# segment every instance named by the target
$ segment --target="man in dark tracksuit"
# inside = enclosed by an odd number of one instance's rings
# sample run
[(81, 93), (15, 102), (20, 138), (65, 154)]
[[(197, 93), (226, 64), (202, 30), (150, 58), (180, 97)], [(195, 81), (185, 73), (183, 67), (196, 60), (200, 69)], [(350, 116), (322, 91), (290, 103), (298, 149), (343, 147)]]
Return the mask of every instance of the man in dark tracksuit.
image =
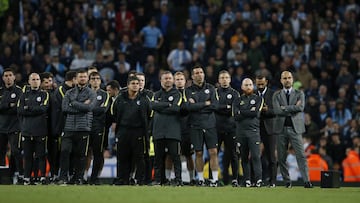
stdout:
[(242, 83), (241, 87), (244, 94), (237, 99), (233, 101), (233, 113), (236, 123), (236, 132), (239, 139), (240, 145), (240, 152), (242, 163), (243, 170), (244, 174), (245, 186), (250, 188), (251, 184), (250, 175), (249, 152), (251, 153), (251, 159), (254, 168), (255, 184), (253, 184), (257, 187), (262, 187), (262, 169), (260, 155), (260, 115), (263, 104), (263, 99), (255, 94), (254, 95), (253, 89), (254, 89), (252, 80), (248, 78), (245, 78)]
[(15, 85), (15, 74), (12, 69), (5, 69), (2, 76), (2, 79), (4, 83), (4, 87), (0, 87), (0, 166), (5, 166), (5, 158), (7, 150), (7, 144), (10, 143), (11, 153), (11, 159), (13, 162), (10, 161), (10, 168), (14, 173), (16, 181), (19, 180), (19, 184), (23, 178), (23, 170), (21, 150), (21, 136), (20, 131), (19, 120), (17, 116), (17, 102), (22, 94), (21, 88)]
[(92, 126), (90, 134), (90, 148), (92, 149), (93, 157), (93, 165), (92, 172), (90, 180), (90, 184), (100, 185), (98, 177), (100, 175), (104, 162), (104, 155), (103, 157), (105, 135), (105, 131), (106, 113), (109, 108), (109, 103), (110, 97), (108, 93), (100, 88), (101, 82), (100, 74), (97, 72), (92, 72), (89, 77), (90, 81), (91, 89), (96, 92), (97, 95), (96, 100), (96, 104), (93, 110), (93, 119)]
[[(154, 145), (153, 140), (150, 140), (151, 134), (151, 124), (149, 124), (149, 128), (147, 133), (145, 136), (146, 138), (150, 138), (145, 140), (146, 146), (145, 155), (144, 153), (145, 171), (145, 182), (147, 183), (151, 183), (152, 181), (152, 170), (154, 166), (154, 156), (153, 152), (151, 155), (149, 150), (150, 148), (150, 144), (153, 148)], [(150, 90), (145, 88), (146, 81), (145, 74), (140, 72), (136, 72), (135, 75), (138, 79), (139, 77), (139, 89), (140, 87), (139, 93), (146, 96), (151, 99), (153, 97), (154, 93), (154, 92)], [(150, 119), (149, 123), (153, 122)]]
[(218, 140), (216, 130), (216, 124), (215, 111), (218, 107), (218, 98), (215, 87), (205, 82), (205, 76), (202, 66), (197, 65), (192, 68), (191, 76), (192, 74), (193, 83), (186, 91), (186, 95), (188, 99), (189, 120), (190, 126), (190, 136), (196, 152), (196, 159), (195, 163), (199, 179), (198, 186), (205, 186), (203, 171), (204, 164), (203, 157), (203, 145), (206, 144), (210, 157), (210, 167), (212, 171), (212, 179), (209, 186), (217, 187), (218, 183), (218, 163), (217, 152)]
[(60, 179), (58, 184), (62, 185), (68, 183), (68, 176), (70, 160), (70, 153), (73, 154), (75, 173), (70, 183), (75, 184), (83, 184), (83, 178), (88, 150), (89, 140), (89, 133), (91, 130), (93, 115), (92, 111), (96, 103), (96, 93), (87, 86), (88, 78), (87, 70), (79, 70), (76, 74), (77, 84), (75, 87), (67, 91), (62, 102), (62, 108), (63, 112), (66, 116), (64, 129), (64, 133), (61, 139), (60, 174)]
[(275, 187), (277, 172), (277, 165), (275, 153), (276, 145), (276, 137), (273, 132), (273, 122), (275, 115), (273, 110), (272, 99), (274, 92), (273, 90), (268, 88), (268, 82), (267, 78), (263, 75), (257, 75), (256, 77), (257, 95), (262, 97), (264, 100), (264, 105), (261, 112), (260, 127), (260, 133), (262, 142), (264, 146), (264, 155), (267, 161), (266, 169), (269, 180), (269, 187)]
[[(150, 101), (148, 97), (139, 93), (139, 79), (136, 77), (129, 77), (127, 83), (128, 85), (127, 92), (120, 93), (111, 107), (112, 115), (114, 115), (116, 126), (117, 161), (117, 177), (114, 181), (114, 185), (128, 185), (130, 177), (134, 177), (132, 173), (138, 173), (140, 184), (142, 184), (144, 171), (144, 164), (145, 138), (147, 130), (150, 113), (149, 103)], [(135, 170), (132, 170), (132, 166), (136, 166)]]
[(46, 147), (46, 136), (48, 132), (47, 123), (47, 112), (49, 104), (49, 95), (47, 92), (40, 90), (40, 76), (36, 73), (31, 73), (29, 79), (30, 89), (26, 90), (20, 98), (18, 102), (18, 113), (20, 117), (20, 122), (22, 137), (24, 153), (24, 185), (28, 185), (32, 183), (30, 179), (34, 158), (38, 160), (39, 167), (41, 175), (40, 183), (46, 184), (46, 177), (45, 179), (46, 171), (45, 149)]
[(236, 126), (234, 120), (232, 116), (232, 104), (234, 100), (240, 96), (238, 92), (234, 89), (230, 87), (231, 77), (227, 71), (224, 70), (219, 72), (218, 81), (221, 87), (217, 88), (217, 93), (219, 97), (219, 107), (216, 112), (216, 121), (219, 149), (224, 141), (224, 146), (223, 167), (223, 180), (225, 184), (228, 184), (229, 178), (228, 169), (231, 161), (232, 175), (232, 186), (237, 187), (238, 185), (238, 166), (239, 162), (237, 142), (236, 135)]
[(180, 149), (181, 134), (180, 107), (182, 100), (180, 92), (173, 86), (174, 80), (172, 73), (168, 71), (162, 73), (160, 80), (162, 89), (156, 92), (151, 102), (151, 106), (154, 114), (153, 117), (153, 128), (152, 132), (155, 148), (155, 184), (161, 184), (162, 174), (165, 161), (165, 156), (167, 152), (174, 164), (175, 176), (175, 186), (182, 186), (181, 171)]
[(65, 119), (62, 109), (62, 101), (64, 97), (66, 92), (73, 87), (76, 83), (76, 71), (68, 71), (65, 76), (65, 82), (58, 87), (54, 92), (52, 97), (50, 97), (51, 102), (50, 106), (51, 112), (50, 116), (51, 122), (51, 133), (48, 139), (48, 160), (50, 165), (51, 181), (57, 181), (59, 170), (60, 159), (61, 143), (61, 135), (63, 134)]

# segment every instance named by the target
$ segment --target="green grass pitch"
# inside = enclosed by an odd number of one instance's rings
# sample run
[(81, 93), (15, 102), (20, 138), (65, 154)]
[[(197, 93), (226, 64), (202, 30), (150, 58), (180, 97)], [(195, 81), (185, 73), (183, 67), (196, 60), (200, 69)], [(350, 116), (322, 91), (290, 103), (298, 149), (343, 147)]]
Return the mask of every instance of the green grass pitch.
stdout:
[(238, 203), (242, 202), (247, 203), (283, 203), (281, 202), (295, 203), (299, 202), (304, 203), (333, 203), (351, 203), (360, 201), (360, 187), (348, 187), (325, 189), (318, 187), (311, 189), (306, 189), (300, 186), (289, 189), (279, 186), (275, 188), (233, 188), (229, 186), (225, 187), (212, 188), (206, 187), (176, 187), (124, 186), (57, 186), (53, 185), (43, 186), (9, 186), (0, 186), (0, 203), (81, 203), (109, 203), (113, 202), (122, 203), (130, 203), (134, 202), (143, 203), (147, 202), (156, 203), (199, 203), (204, 202), (208, 203), (212, 202), (223, 203)]

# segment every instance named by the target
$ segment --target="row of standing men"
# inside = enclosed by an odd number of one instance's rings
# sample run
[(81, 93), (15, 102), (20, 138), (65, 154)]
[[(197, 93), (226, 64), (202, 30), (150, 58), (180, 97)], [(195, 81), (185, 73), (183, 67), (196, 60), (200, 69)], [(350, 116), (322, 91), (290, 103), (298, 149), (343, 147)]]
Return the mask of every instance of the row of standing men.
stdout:
[[(198, 177), (197, 185), (205, 185), (203, 170), (203, 147), (205, 143), (210, 156), (211, 179), (210, 186), (218, 186), (218, 156), (219, 144), (224, 143), (225, 149), (224, 167), (231, 163), (233, 174), (232, 186), (237, 186), (238, 162), (240, 153), (244, 175), (244, 186), (249, 187), (253, 185), (258, 187), (263, 186), (260, 156), (260, 141), (264, 143), (266, 156), (269, 161), (269, 185), (274, 188), (276, 179), (277, 163), (275, 156), (275, 147), (277, 147), (280, 170), (287, 187), (292, 187), (286, 165), (286, 157), (289, 141), (295, 150), (305, 187), (313, 187), (309, 181), (306, 161), (303, 150), (301, 135), (305, 129), (302, 114), (305, 102), (303, 92), (292, 88), (293, 79), (291, 73), (286, 71), (281, 74), (281, 82), (284, 88), (274, 93), (267, 85), (266, 77), (261, 75), (256, 76), (257, 93), (255, 93), (252, 80), (247, 78), (242, 81), (242, 95), (230, 87), (230, 74), (224, 70), (219, 73), (219, 81), (220, 87), (216, 88), (206, 82), (203, 68), (198, 65), (192, 68), (191, 75), (193, 82), (190, 87), (185, 88), (185, 76), (181, 73), (162, 72), (160, 80), (162, 89), (153, 93), (138, 86), (146, 80), (143, 74), (129, 75), (127, 87), (120, 92), (117, 84), (111, 81), (106, 87), (111, 96), (100, 88), (101, 84), (100, 76), (97, 72), (89, 73), (82, 71), (67, 74), (66, 82), (59, 87), (49, 96), (49, 92), (40, 90), (40, 76), (34, 73), (29, 76), (29, 85), (23, 92), (14, 85), (13, 71), (9, 70), (4, 71), (3, 78), (5, 86), (2, 90), (1, 106), (15, 112), (15, 117), (11, 114), (0, 114), (0, 116), (9, 116), (14, 123), (17, 117), (21, 125), (10, 130), (9, 125), (3, 125), (4, 129), (1, 138), (6, 137), (10, 138), (12, 153), (15, 157), (17, 172), (21, 173), (21, 156), (18, 150), (21, 137), (24, 151), (24, 184), (31, 184), (30, 176), (35, 158), (39, 161), (41, 181), (45, 181), (45, 150), (47, 141), (48, 155), (52, 175), (57, 175), (60, 167), (59, 184), (67, 184), (71, 175), (70, 183), (81, 184), (86, 164), (86, 159), (90, 144), (94, 158), (94, 165), (90, 181), (96, 185), (103, 163), (103, 152), (106, 140), (106, 117), (111, 117), (116, 135), (117, 157), (117, 178), (115, 184), (129, 184), (136, 179), (141, 183), (145, 183), (149, 178), (149, 154), (150, 134), (154, 142), (155, 160), (155, 185), (164, 184), (164, 172), (169, 170), (169, 162), (164, 162), (170, 158), (174, 166), (176, 185), (182, 185), (180, 154), (187, 156), (190, 173), (190, 178), (194, 178), (194, 171), (191, 165), (191, 150), (196, 151), (195, 167)], [(254, 172), (253, 179), (250, 175), (249, 156), (252, 163)], [(111, 116), (106, 115), (111, 102)], [(50, 133), (46, 127), (47, 122), (51, 128)], [(50, 120), (48, 115), (50, 102)], [(12, 91), (17, 91), (14, 98)], [(21, 136), (17, 134), (21, 128)]]

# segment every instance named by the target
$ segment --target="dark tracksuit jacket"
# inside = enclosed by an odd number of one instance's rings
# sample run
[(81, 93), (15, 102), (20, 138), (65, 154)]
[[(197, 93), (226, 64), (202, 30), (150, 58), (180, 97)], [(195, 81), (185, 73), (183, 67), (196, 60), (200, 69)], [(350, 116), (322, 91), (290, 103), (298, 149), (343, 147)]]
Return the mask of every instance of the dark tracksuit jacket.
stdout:
[[(66, 92), (62, 102), (62, 109), (66, 116), (65, 122), (64, 131), (73, 131), (71, 132), (77, 131), (88, 132), (91, 130), (93, 117), (93, 113), (92, 111), (95, 106), (96, 102), (96, 93), (88, 87), (80, 88), (79, 86), (75, 86), (75, 87), (71, 89)], [(90, 104), (84, 104), (84, 102), (89, 99), (91, 101)]]
[(103, 132), (105, 127), (106, 117), (106, 113), (110, 106), (111, 99), (110, 98), (109, 94), (105, 91), (101, 89), (100, 89), (96, 91), (97, 96), (96, 97), (96, 102), (95, 106), (93, 110), (93, 119), (91, 131), (95, 133), (98, 132)]
[[(217, 131), (221, 133), (235, 132), (235, 124), (234, 119), (232, 116), (232, 104), (234, 100), (240, 96), (238, 92), (234, 89), (230, 87), (226, 88), (224, 88), (220, 87), (216, 89), (219, 97), (219, 105), (217, 110), (216, 111), (216, 121)], [(227, 107), (230, 106), (230, 108)]]
[(47, 125), (47, 112), (49, 105), (49, 95), (46, 91), (38, 90), (26, 90), (19, 99), (18, 104), (18, 113), (20, 116), (20, 124), (21, 128), (22, 136), (44, 136), (48, 134)]
[[(196, 86), (198, 85), (193, 84), (186, 89), (186, 96), (189, 102), (190, 97), (196, 102), (194, 103), (188, 102), (187, 107), (189, 114), (189, 122), (190, 128), (197, 129), (210, 129), (216, 127), (216, 120), (214, 112), (218, 107), (218, 97), (215, 88), (210, 84), (204, 82), (202, 87)], [(211, 101), (211, 105), (207, 106), (204, 103), (209, 100)]]
[(167, 92), (163, 89), (156, 92), (153, 98), (151, 103), (151, 107), (154, 112), (153, 119), (153, 132), (152, 130), (154, 140), (163, 139), (172, 139), (180, 141), (181, 139), (181, 131), (180, 112), (180, 108), (182, 101), (182, 97), (180, 92), (175, 88), (173, 88)]
[[(17, 105), (18, 101), (22, 94), (22, 89), (18, 86), (14, 85), (8, 88), (4, 87), (0, 87), (0, 133), (9, 134), (7, 133), (19, 132), (20, 130), (19, 121), (17, 115)], [(15, 104), (12, 108), (10, 105), (11, 103)]]

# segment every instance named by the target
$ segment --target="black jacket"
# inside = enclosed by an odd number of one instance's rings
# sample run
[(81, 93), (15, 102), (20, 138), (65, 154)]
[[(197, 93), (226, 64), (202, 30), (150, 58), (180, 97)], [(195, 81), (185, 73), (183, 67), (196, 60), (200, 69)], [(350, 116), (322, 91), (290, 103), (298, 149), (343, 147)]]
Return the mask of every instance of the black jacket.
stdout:
[(65, 117), (62, 110), (62, 102), (66, 92), (73, 87), (68, 86), (64, 83), (65, 84), (60, 85), (54, 92), (50, 98), (51, 102), (50, 108), (51, 110), (50, 116), (51, 122), (51, 136), (57, 137), (61, 135), (64, 129), (65, 121)]
[(142, 94), (138, 94), (134, 100), (128, 98), (128, 92), (123, 92), (118, 95), (116, 99), (113, 103), (111, 107), (111, 111), (116, 123), (116, 131), (115, 129), (116, 136), (121, 136), (122, 130), (120, 129), (135, 128), (144, 128), (144, 136), (147, 135), (148, 124), (151, 111), (149, 106), (150, 100), (147, 96)]
[(190, 133), (188, 120), (189, 116), (189, 113), (187, 108), (188, 102), (185, 91), (187, 90), (183, 89), (179, 89), (177, 90), (181, 93), (182, 101), (180, 108), (181, 122), (181, 135), (184, 136), (188, 135)]
[[(189, 122), (190, 128), (197, 129), (206, 129), (215, 128), (216, 126), (215, 110), (218, 108), (218, 98), (217, 93), (214, 87), (210, 84), (204, 83), (202, 87), (196, 86), (198, 85), (193, 84), (186, 89), (186, 96), (189, 102), (188, 103), (187, 108), (189, 112)], [(211, 104), (208, 106), (204, 105), (206, 101), (211, 101)], [(191, 104), (190, 99), (194, 100), (196, 102)]]
[[(75, 87), (67, 91), (63, 99), (62, 104), (62, 108), (63, 112), (66, 116), (65, 122), (64, 131), (90, 131), (92, 126), (93, 114), (93, 110), (96, 104), (96, 93), (87, 86), (82, 88), (75, 86)], [(89, 104), (83, 103), (87, 100), (91, 100)]]
[(235, 130), (235, 124), (234, 119), (232, 116), (232, 104), (235, 99), (240, 97), (240, 94), (234, 89), (230, 87), (226, 88), (225, 88), (220, 87), (216, 89), (219, 97), (219, 105), (217, 110), (216, 111), (216, 121), (217, 131), (220, 132), (234, 132)]
[(96, 91), (97, 96), (96, 97), (96, 104), (93, 110), (93, 119), (91, 132), (103, 132), (105, 127), (106, 117), (106, 113), (111, 103), (110, 95), (105, 91), (101, 89), (100, 89)]
[(22, 89), (18, 86), (14, 85), (8, 88), (4, 87), (0, 87), (0, 133), (8, 133), (19, 132), (20, 130), (19, 121), (17, 115), (17, 103), (22, 94)]
[(263, 101), (262, 97), (258, 96), (254, 94), (248, 96), (243, 94), (238, 98), (234, 100), (233, 105), (233, 113), (236, 123), (236, 127), (237, 135), (240, 136), (248, 136), (253, 134), (251, 133), (259, 133), (260, 123), (260, 116), (262, 107), (264, 102)]
[(154, 140), (165, 139), (172, 139), (180, 141), (181, 139), (181, 128), (180, 113), (180, 109), (182, 101), (182, 96), (180, 92), (175, 88), (173, 88), (166, 92), (164, 89), (158, 90), (160, 91), (155, 92), (154, 96), (151, 102), (151, 107), (154, 112), (153, 119), (153, 129), (152, 134)]
[(47, 113), (49, 105), (49, 95), (46, 91), (40, 90), (26, 90), (21, 96), (18, 102), (18, 110), (19, 118), (20, 122), (21, 132), (23, 136), (42, 136), (47, 135), (48, 131), (47, 120)]

